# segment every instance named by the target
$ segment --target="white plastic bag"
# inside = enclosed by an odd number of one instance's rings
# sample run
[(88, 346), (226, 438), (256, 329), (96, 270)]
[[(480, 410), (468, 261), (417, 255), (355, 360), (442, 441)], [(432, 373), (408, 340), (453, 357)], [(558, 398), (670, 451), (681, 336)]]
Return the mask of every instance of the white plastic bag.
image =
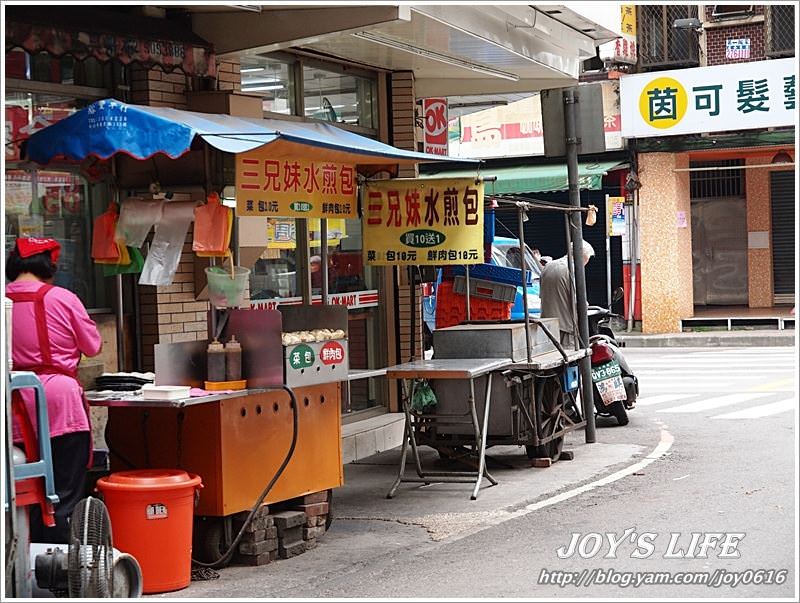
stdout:
[(139, 285), (146, 285), (163, 286), (170, 285), (178, 266), (189, 226), (194, 217), (195, 200), (186, 202), (170, 202), (164, 204), (161, 218), (156, 227), (154, 238), (146, 258), (139, 281)]
[(160, 221), (163, 207), (163, 200), (146, 200), (132, 197), (127, 199), (121, 204), (120, 215), (116, 230), (116, 240), (122, 239), (127, 246), (138, 247), (142, 246), (151, 228)]

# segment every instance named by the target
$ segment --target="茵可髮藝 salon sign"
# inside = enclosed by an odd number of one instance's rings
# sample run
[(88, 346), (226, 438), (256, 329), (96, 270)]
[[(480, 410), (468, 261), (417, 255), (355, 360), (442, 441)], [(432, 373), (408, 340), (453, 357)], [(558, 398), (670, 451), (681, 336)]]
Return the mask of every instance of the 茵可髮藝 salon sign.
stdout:
[(663, 136), (786, 126), (793, 126), (797, 109), (794, 58), (782, 59), (667, 71), (620, 77), (620, 99), (622, 119), (622, 136), (630, 138)]

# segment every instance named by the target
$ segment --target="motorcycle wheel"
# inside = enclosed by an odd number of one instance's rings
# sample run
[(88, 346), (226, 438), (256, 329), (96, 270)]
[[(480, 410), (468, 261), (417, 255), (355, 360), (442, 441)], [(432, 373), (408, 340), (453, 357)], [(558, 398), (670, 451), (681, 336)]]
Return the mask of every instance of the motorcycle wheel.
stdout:
[(629, 420), (623, 401), (617, 401), (611, 405), (608, 409), (611, 414), (615, 417), (620, 427), (629, 424)]

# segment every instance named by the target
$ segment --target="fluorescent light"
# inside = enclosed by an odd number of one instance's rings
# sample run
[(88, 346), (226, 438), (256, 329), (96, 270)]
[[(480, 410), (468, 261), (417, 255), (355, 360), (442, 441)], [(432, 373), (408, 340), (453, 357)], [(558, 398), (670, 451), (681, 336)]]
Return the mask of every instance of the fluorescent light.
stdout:
[(420, 48), (408, 43), (383, 36), (373, 32), (363, 31), (350, 34), (353, 36), (425, 58), (460, 67), (476, 72), (482, 73), (496, 77), (513, 81), (519, 81), (519, 76), (513, 73), (502, 71), (489, 67), (470, 62), (465, 60), (432, 50)]
[(265, 77), (247, 77), (242, 83), (246, 85), (255, 84), (270, 84), (281, 83), (281, 80), (279, 78), (271, 77), (263, 78)]
[[(305, 110), (306, 112), (317, 111), (323, 109), (322, 107), (306, 107)], [(331, 108), (336, 109), (344, 108), (347, 105), (331, 105)], [(326, 110), (329, 107), (325, 107)]]
[(284, 87), (281, 83), (276, 85), (266, 85), (262, 86), (244, 87), (243, 86), (242, 91), (263, 91), (283, 89)]
[(253, 68), (241, 68), (240, 71), (242, 73), (247, 73), (260, 72), (265, 70), (265, 68), (263, 67), (255, 67)]

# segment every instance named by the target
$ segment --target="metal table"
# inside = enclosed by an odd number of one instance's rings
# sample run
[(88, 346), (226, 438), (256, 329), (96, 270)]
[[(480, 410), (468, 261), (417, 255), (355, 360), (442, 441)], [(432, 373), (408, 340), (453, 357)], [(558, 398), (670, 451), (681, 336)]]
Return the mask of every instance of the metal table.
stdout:
[[(490, 406), (492, 375), (494, 371), (509, 364), (511, 359), (446, 359), (418, 360), (386, 368), (386, 378), (411, 380), (409, 396), (403, 396), (403, 411), (405, 416), (404, 437), (401, 452), (401, 459), (397, 478), (386, 496), (392, 499), (401, 482), (408, 482), (429, 484), (435, 482), (475, 483), (470, 500), (476, 500), (483, 477), (487, 478), (492, 485), (497, 485), (497, 480), (490, 475), (486, 468), (485, 456), (487, 427)], [(430, 419), (442, 424), (461, 424), (471, 422), (474, 434), (474, 444), (478, 454), (478, 471), (424, 471), (418, 450), (413, 422), (414, 416), (411, 406), (417, 379), (453, 379), (468, 380), (470, 385), (468, 400), (469, 418), (453, 415), (417, 415), (422, 419)], [(474, 379), (483, 375), (487, 376), (483, 420), (479, 423), (475, 402)], [(405, 477), (405, 467), (409, 445), (413, 454), (417, 477)]]
[(172, 408), (181, 408), (214, 402), (269, 391), (265, 389), (248, 389), (227, 393), (222, 393), (169, 400), (160, 400), (146, 399), (140, 394), (135, 394), (127, 392), (115, 392), (107, 394), (100, 394), (91, 390), (86, 392), (87, 400), (90, 406), (97, 407), (129, 407)]

